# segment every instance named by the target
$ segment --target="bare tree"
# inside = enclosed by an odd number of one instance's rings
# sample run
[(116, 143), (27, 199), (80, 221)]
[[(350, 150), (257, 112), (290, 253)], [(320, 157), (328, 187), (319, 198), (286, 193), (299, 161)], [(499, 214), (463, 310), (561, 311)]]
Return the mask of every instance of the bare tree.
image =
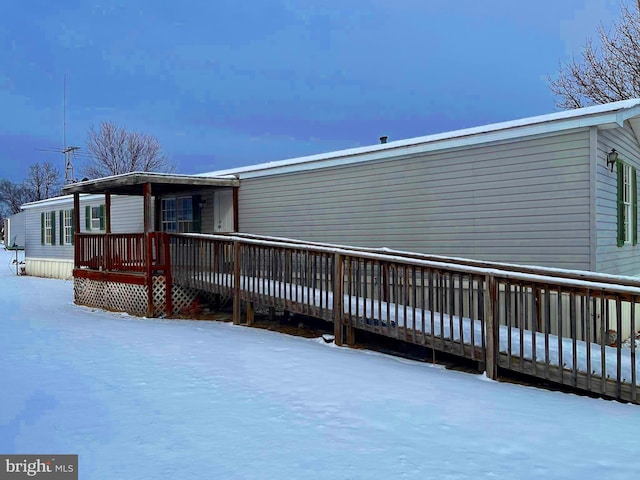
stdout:
[(37, 200), (34, 192), (25, 182), (21, 183), (14, 183), (3, 178), (0, 182), (0, 203), (2, 203), (8, 211), (9, 215), (17, 213), (20, 211), (20, 205)]
[(557, 106), (568, 109), (640, 97), (640, 0), (638, 1), (634, 12), (626, 6), (622, 6), (621, 19), (609, 32), (601, 26), (599, 30), (599, 46), (594, 45), (593, 41), (588, 40), (581, 57), (565, 64), (561, 64), (558, 77), (549, 80), (552, 92), (557, 95)]
[(59, 170), (55, 168), (51, 162), (32, 164), (29, 169), (29, 175), (26, 181), (26, 185), (32, 192), (35, 197), (35, 200), (42, 200), (58, 194), (58, 191), (61, 184), (61, 179)]
[(83, 166), (83, 174), (89, 178), (97, 178), (137, 171), (171, 172), (174, 168), (162, 151), (161, 145), (155, 137), (138, 132), (130, 132), (112, 122), (102, 122), (98, 130), (93, 127), (89, 130), (87, 146), (91, 159)]

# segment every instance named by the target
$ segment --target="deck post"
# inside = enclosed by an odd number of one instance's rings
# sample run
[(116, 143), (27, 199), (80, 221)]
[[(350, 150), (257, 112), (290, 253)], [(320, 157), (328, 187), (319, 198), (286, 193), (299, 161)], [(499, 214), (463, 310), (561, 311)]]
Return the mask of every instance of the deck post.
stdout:
[(343, 324), (344, 312), (343, 275), (343, 269), (344, 267), (342, 254), (334, 253), (334, 260), (333, 283), (333, 310), (334, 332), (334, 340), (336, 345), (342, 346), (344, 342), (344, 331)]
[(112, 249), (113, 245), (110, 238), (111, 230), (111, 196), (109, 192), (106, 192), (104, 196), (105, 198), (105, 233), (103, 237), (103, 249), (104, 255), (103, 266), (105, 270), (110, 271), (113, 269), (113, 254)]
[(162, 242), (164, 247), (164, 262), (166, 285), (166, 315), (173, 315), (172, 292), (172, 282), (173, 282), (171, 266), (171, 258), (170, 239), (166, 233), (161, 233), (157, 235), (162, 238)]
[(239, 232), (239, 187), (233, 187), (232, 193), (233, 211), (233, 232)]
[(150, 233), (151, 205), (151, 183), (148, 182), (143, 185), (143, 215), (145, 246), (145, 260), (146, 272), (147, 294), (147, 316), (152, 318), (154, 313), (153, 288), (153, 260), (152, 239)]
[(110, 192), (106, 192), (105, 195), (105, 233), (108, 234), (112, 233), (111, 230), (111, 196)]
[(246, 302), (246, 311), (247, 325), (249, 326), (253, 325), (255, 320), (255, 316), (254, 303), (250, 301)]
[(75, 192), (73, 195), (74, 208), (73, 212), (74, 236), (73, 240), (74, 246), (74, 267), (75, 269), (79, 268), (80, 261), (79, 256), (79, 249), (80, 247), (79, 243), (76, 239), (78, 234), (81, 233), (80, 216), (80, 204), (79, 193)]
[(240, 249), (240, 245), (239, 241), (234, 241), (234, 276), (233, 299), (233, 324), (240, 325), (241, 315), (240, 285), (241, 266)]
[(497, 290), (497, 284), (495, 278), (491, 275), (485, 275), (484, 310), (484, 317), (486, 334), (485, 365), (487, 377), (494, 380), (498, 379), (498, 371), (497, 367), (499, 350), (498, 346), (499, 334), (498, 315), (496, 310)]

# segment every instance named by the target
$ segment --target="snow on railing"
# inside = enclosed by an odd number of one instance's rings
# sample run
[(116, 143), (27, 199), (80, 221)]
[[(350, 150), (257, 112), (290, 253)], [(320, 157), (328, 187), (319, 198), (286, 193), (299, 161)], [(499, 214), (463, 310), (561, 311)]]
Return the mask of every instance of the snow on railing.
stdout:
[(318, 317), (333, 322), (336, 343), (354, 343), (355, 331), (362, 330), (469, 358), (484, 366), (489, 377), (496, 378), (500, 369), (515, 371), (620, 399), (637, 402), (638, 369), (635, 340), (640, 309), (640, 284), (635, 279), (539, 267), (515, 266), (470, 260), (306, 242), (232, 234), (219, 235), (150, 233), (126, 235), (76, 235), (76, 268), (146, 271), (148, 276), (161, 273), (167, 277), (167, 302), (171, 302), (171, 283), (234, 298), (234, 322), (240, 323), (241, 302), (245, 302), (248, 323), (252, 323), (255, 304)]

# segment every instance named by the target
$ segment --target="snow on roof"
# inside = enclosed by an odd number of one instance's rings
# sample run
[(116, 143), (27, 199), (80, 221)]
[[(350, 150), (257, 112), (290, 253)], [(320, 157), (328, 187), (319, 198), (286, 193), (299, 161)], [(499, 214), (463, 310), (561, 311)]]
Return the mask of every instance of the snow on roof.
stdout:
[(576, 128), (615, 123), (622, 126), (625, 119), (640, 115), (640, 98), (615, 102), (492, 124), (384, 143), (307, 156), (228, 169), (199, 174), (203, 176), (237, 175), (241, 178), (247, 178), (321, 168), (339, 164), (342, 165), (386, 158), (391, 156), (412, 154), (471, 145)]
[[(53, 197), (42, 200), (30, 202), (22, 205), (19, 207), (23, 210), (25, 210), (42, 206), (51, 206), (61, 204), (73, 204), (73, 195), (60, 195), (62, 196)], [(95, 199), (104, 199), (104, 196), (92, 195), (81, 194), (80, 196), (83, 201)]]

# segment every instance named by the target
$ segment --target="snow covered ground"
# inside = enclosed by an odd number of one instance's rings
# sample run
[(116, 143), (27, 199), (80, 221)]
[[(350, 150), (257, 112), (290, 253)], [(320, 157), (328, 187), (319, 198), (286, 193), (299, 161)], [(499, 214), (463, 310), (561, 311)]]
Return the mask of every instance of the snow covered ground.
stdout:
[(81, 479), (397, 479), (568, 478), (599, 479), (632, 478), (640, 469), (640, 407), (487, 380), (482, 377), (364, 351), (333, 347), (318, 341), (215, 322), (142, 319), (73, 306), (71, 282), (15, 276), (9, 266), (10, 254), (0, 250), (0, 453), (78, 453)]

